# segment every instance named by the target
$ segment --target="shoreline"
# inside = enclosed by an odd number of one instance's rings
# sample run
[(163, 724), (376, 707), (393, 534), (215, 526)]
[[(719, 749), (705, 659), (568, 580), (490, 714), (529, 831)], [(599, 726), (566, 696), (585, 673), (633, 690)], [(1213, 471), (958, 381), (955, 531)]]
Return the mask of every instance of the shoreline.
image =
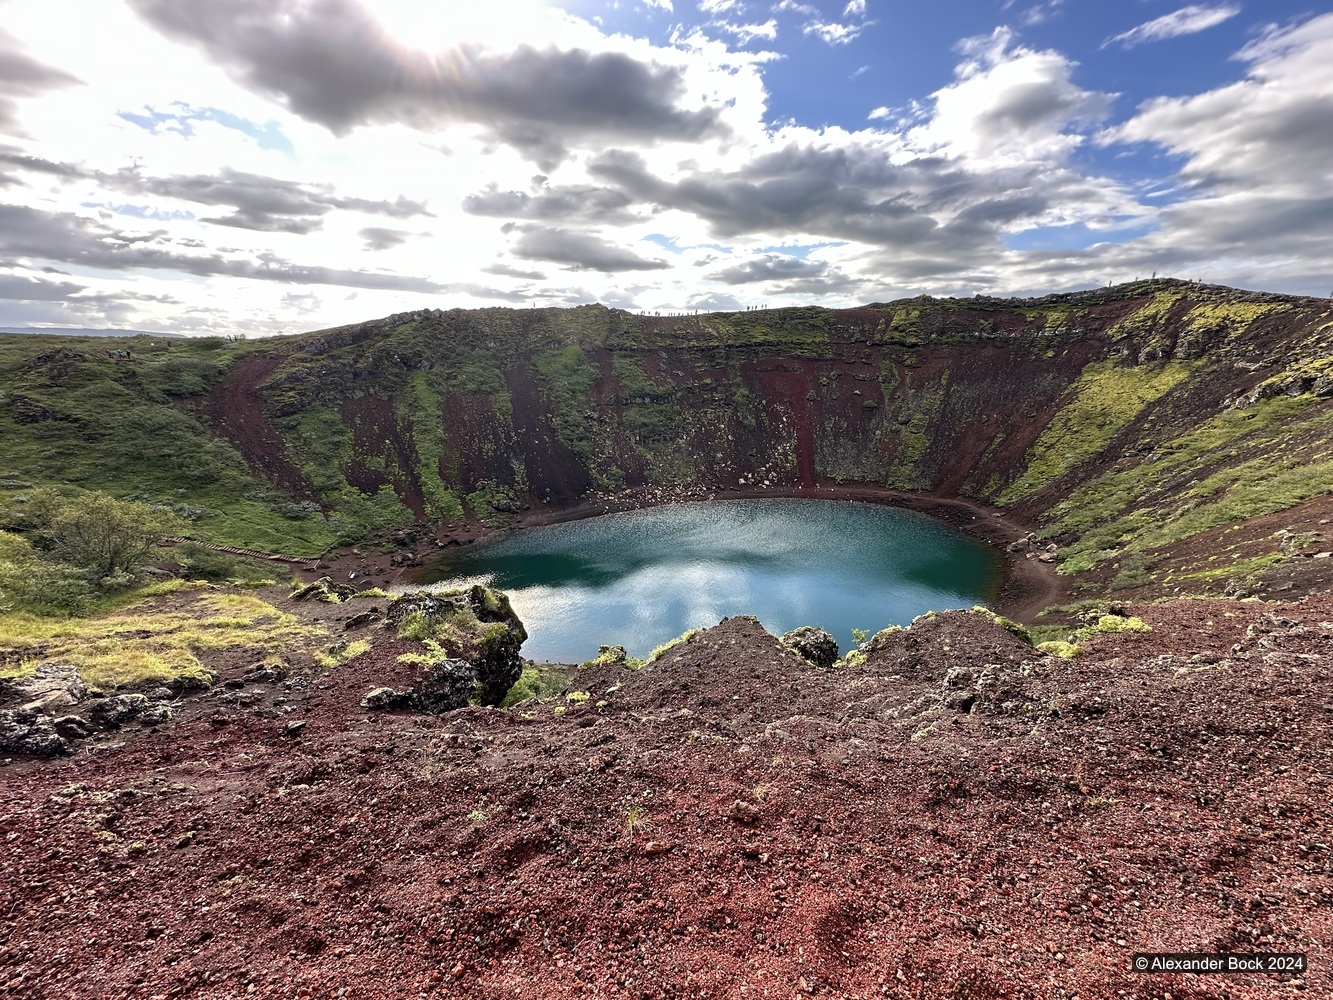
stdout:
[[(867, 484), (822, 483), (814, 487), (763, 487), (716, 490), (654, 487), (638, 488), (564, 507), (532, 507), (518, 513), (508, 528), (490, 528), (475, 522), (436, 533), (436, 546), (471, 544), (511, 531), (562, 523), (676, 503), (779, 498), (858, 501), (923, 513), (1001, 551), (1003, 579), (993, 607), (996, 612), (1028, 625), (1044, 608), (1068, 595), (1073, 582), (1056, 574), (1053, 566), (1006, 551), (1006, 545), (1026, 535), (1034, 526), (1016, 520), (1003, 512), (971, 500), (939, 497)], [(420, 567), (406, 567), (397, 571), (387, 582), (394, 585), (411, 584)]]

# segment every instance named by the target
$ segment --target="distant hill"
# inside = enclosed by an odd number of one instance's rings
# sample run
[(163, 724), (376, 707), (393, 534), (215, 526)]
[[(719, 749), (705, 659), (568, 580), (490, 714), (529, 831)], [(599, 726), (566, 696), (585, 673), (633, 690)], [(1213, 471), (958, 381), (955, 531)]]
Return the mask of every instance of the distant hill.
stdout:
[(122, 337), (147, 336), (181, 338), (186, 335), (175, 333), (166, 333), (132, 330), (77, 328), (0, 327), (0, 334), (25, 334), (96, 337)]

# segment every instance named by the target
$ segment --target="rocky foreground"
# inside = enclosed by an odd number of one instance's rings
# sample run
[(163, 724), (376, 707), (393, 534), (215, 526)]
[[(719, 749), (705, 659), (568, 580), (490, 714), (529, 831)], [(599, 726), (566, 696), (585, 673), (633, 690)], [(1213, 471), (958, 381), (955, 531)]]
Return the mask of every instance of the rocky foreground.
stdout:
[[(1133, 609), (1154, 631), (1095, 636), (1074, 660), (1044, 656), (985, 614), (949, 612), (875, 639), (859, 667), (821, 670), (785, 649), (749, 618), (726, 619), (636, 672), (614, 662), (582, 670), (558, 700), (430, 715), (361, 708), (369, 689), (412, 682), (391, 641), (309, 682), (255, 677), (220, 696), (182, 705), (169, 725), (132, 724), (88, 740), (67, 760), (16, 759), (0, 772), (0, 986), (12, 997), (853, 997), (1246, 997), (1333, 994), (1333, 876), (1329, 802), (1333, 768), (1333, 597), (1318, 594), (1296, 604), (1194, 600)], [(1141, 975), (1128, 968), (1137, 951), (1306, 952), (1304, 975)]]

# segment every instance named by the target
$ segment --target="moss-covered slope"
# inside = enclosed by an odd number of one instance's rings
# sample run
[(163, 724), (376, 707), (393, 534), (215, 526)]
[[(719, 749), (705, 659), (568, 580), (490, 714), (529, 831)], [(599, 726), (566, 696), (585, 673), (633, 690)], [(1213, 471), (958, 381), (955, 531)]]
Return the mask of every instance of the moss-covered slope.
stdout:
[(69, 482), (171, 504), (211, 539), (302, 555), (416, 521), (439, 526), (475, 519), (502, 521), (522, 503), (564, 505), (631, 487), (798, 488), (843, 481), (970, 498), (1012, 509), (1061, 544), (1062, 566), (1099, 589), (1221, 579), (1229, 567), (1263, 569), (1263, 546), (1190, 553), (1190, 541), (1280, 512), (1306, 508), (1333, 494), (1333, 348), (1331, 303), (1171, 281), (1153, 281), (1032, 300), (912, 300), (839, 311), (809, 308), (670, 317), (638, 316), (610, 309), (423, 311), (287, 339), (249, 342), (0, 338), (0, 499), (35, 482)]

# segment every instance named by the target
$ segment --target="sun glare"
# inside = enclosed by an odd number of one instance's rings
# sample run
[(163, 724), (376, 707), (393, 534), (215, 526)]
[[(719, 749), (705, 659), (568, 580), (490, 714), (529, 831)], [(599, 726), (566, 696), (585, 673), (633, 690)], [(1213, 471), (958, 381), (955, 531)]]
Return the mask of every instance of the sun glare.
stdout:
[(445, 49), (463, 43), (502, 44), (520, 41), (541, 42), (540, 26), (551, 10), (542, 0), (395, 0), (364, 0), (365, 5), (390, 37), (409, 47), (426, 51)]

